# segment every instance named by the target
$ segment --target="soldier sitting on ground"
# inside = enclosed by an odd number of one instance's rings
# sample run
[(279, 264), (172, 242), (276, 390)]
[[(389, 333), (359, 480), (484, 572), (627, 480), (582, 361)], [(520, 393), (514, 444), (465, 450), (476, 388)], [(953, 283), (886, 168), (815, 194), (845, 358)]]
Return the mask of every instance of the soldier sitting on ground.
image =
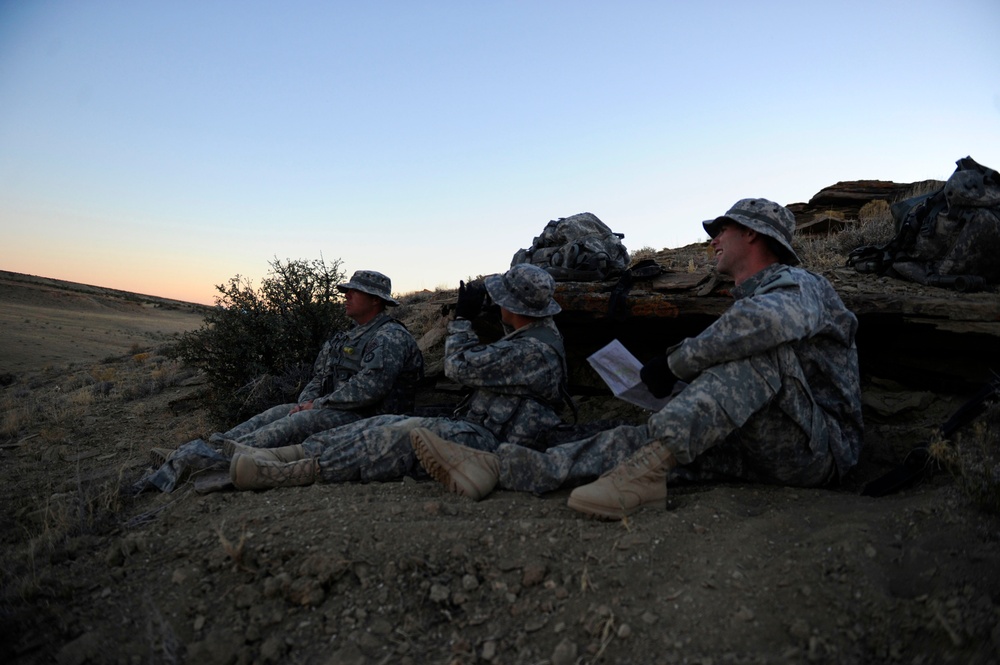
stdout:
[(497, 487), (539, 493), (580, 485), (569, 496), (568, 506), (592, 516), (617, 519), (644, 505), (664, 505), (667, 479), (737, 479), (811, 487), (833, 484), (857, 463), (863, 438), (856, 342), (857, 321), (825, 278), (794, 266), (800, 263), (791, 243), (796, 220), (788, 209), (765, 199), (743, 199), (724, 215), (702, 224), (712, 239), (718, 272), (735, 278), (735, 304), (701, 334), (684, 340), (644, 366), (640, 377), (656, 396), (666, 397), (679, 379), (691, 382), (643, 425), (620, 427), (540, 452), (505, 443), (493, 453), (472, 450), (431, 432), (415, 432), (412, 441), (418, 458), (429, 473), (454, 492), (480, 500)]
[[(423, 357), (412, 336), (403, 325), (388, 314), (385, 309), (399, 304), (391, 295), (391, 280), (386, 276), (376, 271), (360, 270), (355, 272), (350, 281), (338, 285), (337, 289), (345, 294), (345, 314), (357, 324), (349, 330), (337, 332), (324, 344), (314, 364), (312, 377), (294, 403), (277, 405), (222, 433), (215, 433), (209, 439), (209, 443), (222, 447), (223, 455), (228, 458), (236, 446), (267, 449), (299, 444), (312, 434), (376, 415), (413, 413), (416, 389), (423, 375)], [(165, 492), (172, 490), (181, 472), (190, 466), (217, 462), (224, 458), (212, 460), (212, 451), (199, 439), (171, 451), (164, 451), (168, 456), (162, 468), (147, 479)]]

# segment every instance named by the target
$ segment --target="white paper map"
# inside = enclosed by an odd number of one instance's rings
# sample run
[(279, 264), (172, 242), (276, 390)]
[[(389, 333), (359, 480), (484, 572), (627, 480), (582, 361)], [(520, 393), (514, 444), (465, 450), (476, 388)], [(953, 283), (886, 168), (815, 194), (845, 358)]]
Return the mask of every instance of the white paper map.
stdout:
[[(611, 389), (615, 397), (652, 411), (658, 411), (670, 401), (671, 397), (661, 398), (655, 397), (642, 382), (640, 377), (641, 363), (616, 339), (587, 358), (589, 363)], [(674, 393), (685, 384), (679, 381)]]

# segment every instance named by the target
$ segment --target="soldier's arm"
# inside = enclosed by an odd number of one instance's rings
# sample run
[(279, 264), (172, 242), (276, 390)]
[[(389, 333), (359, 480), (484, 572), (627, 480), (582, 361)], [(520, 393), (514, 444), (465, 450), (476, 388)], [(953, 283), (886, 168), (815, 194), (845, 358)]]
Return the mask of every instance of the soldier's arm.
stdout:
[(557, 353), (549, 346), (537, 340), (522, 338), (510, 340), (503, 340), (487, 345), (478, 344), (446, 346), (444, 373), (449, 378), (471, 388), (485, 388), (504, 393), (519, 394), (528, 393), (542, 395), (558, 394), (558, 384), (562, 376), (562, 367)]
[(822, 324), (822, 305), (812, 297), (809, 290), (797, 285), (742, 299), (736, 302), (710, 326), (694, 338), (686, 339), (670, 353), (668, 362), (672, 371), (683, 380), (690, 380), (710, 366), (763, 353), (783, 344), (806, 338)]

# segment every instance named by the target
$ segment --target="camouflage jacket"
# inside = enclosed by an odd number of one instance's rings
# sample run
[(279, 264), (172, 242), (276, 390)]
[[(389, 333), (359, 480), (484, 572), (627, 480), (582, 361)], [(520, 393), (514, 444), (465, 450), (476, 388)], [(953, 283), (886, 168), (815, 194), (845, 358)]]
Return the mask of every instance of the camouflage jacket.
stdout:
[(462, 419), (483, 426), (495, 435), (498, 441), (536, 447), (539, 434), (563, 422), (558, 414), (563, 399), (561, 389), (566, 379), (565, 354), (561, 335), (549, 316), (519, 329), (488, 345), (481, 344), (468, 320), (456, 320), (449, 323), (445, 349), (444, 372), (447, 377), (475, 390), (455, 414)]
[[(690, 380), (707, 368), (719, 363), (751, 357), (788, 345), (797, 360), (814, 399), (824, 412), (830, 448), (841, 476), (857, 463), (863, 436), (857, 351), (855, 343), (857, 319), (845, 306), (831, 284), (824, 278), (803, 269), (775, 263), (733, 289), (735, 303), (701, 334), (685, 340), (670, 351), (669, 366), (680, 379)], [(812, 435), (815, 439), (823, 435), (814, 423)]]
[(367, 416), (390, 413), (395, 414), (413, 413), (416, 389), (423, 374), (423, 357), (414, 339), (404, 326), (383, 311), (370, 322), (336, 334), (324, 344), (314, 364), (313, 377), (299, 395), (298, 403), (312, 400), (315, 408), (355, 411)]

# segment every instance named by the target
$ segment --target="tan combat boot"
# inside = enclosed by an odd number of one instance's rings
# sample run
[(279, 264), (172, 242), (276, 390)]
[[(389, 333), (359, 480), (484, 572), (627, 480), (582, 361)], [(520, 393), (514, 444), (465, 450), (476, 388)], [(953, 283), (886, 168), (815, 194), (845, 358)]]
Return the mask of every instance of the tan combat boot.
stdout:
[(567, 503), (570, 508), (602, 519), (620, 519), (643, 506), (657, 503), (664, 505), (667, 494), (666, 479), (668, 471), (676, 466), (676, 460), (670, 451), (659, 441), (655, 441), (638, 450), (612, 470), (602, 475), (598, 480), (573, 490)]
[(285, 487), (309, 485), (315, 482), (318, 477), (319, 466), (317, 458), (310, 457), (290, 462), (271, 461), (259, 459), (252, 455), (246, 455), (238, 452), (233, 456), (230, 466), (230, 477), (234, 486), (240, 490), (265, 489), (275, 487)]
[(476, 450), (444, 439), (425, 428), (416, 428), (410, 432), (411, 443), (418, 459), (427, 472), (450, 491), (479, 501), (492, 492), (499, 480), (499, 460), (496, 455)]
[(231, 458), (238, 453), (252, 456), (262, 461), (289, 462), (297, 461), (306, 458), (307, 456), (301, 444), (274, 448), (259, 448), (245, 445), (227, 438), (222, 445), (223, 454)]

